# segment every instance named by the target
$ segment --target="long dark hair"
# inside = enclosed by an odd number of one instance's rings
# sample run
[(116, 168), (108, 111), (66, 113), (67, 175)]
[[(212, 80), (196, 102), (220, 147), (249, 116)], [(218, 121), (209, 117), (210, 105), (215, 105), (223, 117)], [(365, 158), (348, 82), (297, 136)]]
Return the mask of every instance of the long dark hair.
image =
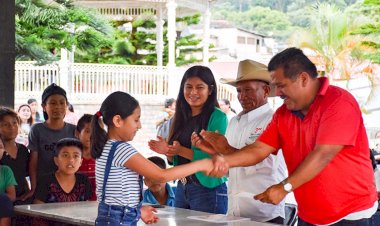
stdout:
[(107, 132), (102, 128), (101, 123), (100, 116), (104, 124), (109, 128), (113, 126), (113, 117), (116, 115), (120, 115), (121, 118), (124, 119), (131, 115), (133, 112), (139, 105), (138, 101), (133, 97), (127, 93), (118, 91), (109, 95), (103, 102), (99, 111), (93, 116), (91, 124), (91, 154), (92, 158), (98, 158), (101, 156), (104, 146), (107, 141)]
[(169, 142), (170, 144), (174, 141), (178, 139), (181, 129), (192, 116), (192, 113), (190, 105), (187, 102), (184, 96), (184, 90), (185, 82), (190, 78), (196, 77), (200, 79), (208, 85), (208, 88), (211, 93), (203, 106), (202, 111), (200, 115), (200, 123), (197, 133), (202, 129), (206, 129), (209, 119), (215, 107), (219, 107), (217, 99), (217, 88), (213, 73), (208, 67), (198, 65), (189, 68), (184, 74), (181, 83), (179, 92), (176, 103), (176, 110), (173, 119), (172, 125), (170, 129)]

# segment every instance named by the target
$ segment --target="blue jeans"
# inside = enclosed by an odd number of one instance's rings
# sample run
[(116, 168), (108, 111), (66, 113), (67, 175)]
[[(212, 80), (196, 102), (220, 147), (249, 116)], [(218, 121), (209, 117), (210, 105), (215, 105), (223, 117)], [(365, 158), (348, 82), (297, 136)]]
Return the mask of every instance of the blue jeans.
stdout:
[(135, 208), (131, 208), (127, 206), (121, 206), (109, 205), (103, 202), (100, 202), (98, 208), (98, 214), (95, 223), (95, 225), (100, 226), (117, 226), (115, 225), (122, 226), (136, 226), (138, 221), (139, 221), (141, 215), (140, 211), (141, 207), (141, 205)]
[[(371, 221), (372, 223), (372, 218), (367, 218), (369, 219), (363, 219), (351, 221), (349, 220), (342, 220), (338, 222), (331, 225), (329, 226), (372, 226)], [(308, 223), (304, 221), (300, 218), (298, 218), (298, 222), (297, 225), (300, 226), (315, 226), (312, 224)]]
[(372, 217), (372, 224), (369, 225), (373, 226), (379, 226), (380, 224), (380, 211), (378, 210)]
[(199, 184), (194, 182), (184, 185), (179, 181), (177, 186), (174, 207), (182, 208), (211, 213), (224, 214), (227, 212), (228, 202), (227, 191), (227, 187), (225, 183), (222, 184), (214, 188), (207, 188)]

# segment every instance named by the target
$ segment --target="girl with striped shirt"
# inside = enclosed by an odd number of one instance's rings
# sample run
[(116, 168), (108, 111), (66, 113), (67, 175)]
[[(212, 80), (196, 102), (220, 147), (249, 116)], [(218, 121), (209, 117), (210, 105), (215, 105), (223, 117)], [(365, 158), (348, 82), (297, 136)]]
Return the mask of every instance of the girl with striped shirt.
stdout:
[[(212, 161), (208, 159), (201, 160), (169, 169), (162, 169), (145, 158), (132, 146), (128, 142), (132, 140), (141, 126), (140, 118), (141, 110), (137, 100), (125, 92), (114, 92), (106, 98), (92, 120), (91, 153), (92, 157), (96, 159), (96, 188), (97, 198), (99, 202), (98, 215), (95, 224), (100, 226), (105, 225), (136, 225), (140, 217), (147, 224), (158, 222), (158, 217), (153, 213), (157, 211), (152, 206), (142, 206), (142, 176), (161, 183), (180, 178), (193, 174), (199, 170), (207, 174), (209, 169), (212, 169)], [(107, 132), (103, 129), (104, 125), (107, 127)]]

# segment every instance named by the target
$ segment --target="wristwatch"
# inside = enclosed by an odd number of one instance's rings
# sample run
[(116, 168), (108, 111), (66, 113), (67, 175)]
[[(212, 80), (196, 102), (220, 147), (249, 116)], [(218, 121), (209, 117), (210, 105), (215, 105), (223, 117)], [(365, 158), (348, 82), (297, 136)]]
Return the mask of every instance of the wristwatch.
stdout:
[(293, 186), (292, 188), (292, 184), (289, 183), (287, 179), (286, 179), (281, 182), (283, 185), (284, 190), (289, 193), (292, 192)]

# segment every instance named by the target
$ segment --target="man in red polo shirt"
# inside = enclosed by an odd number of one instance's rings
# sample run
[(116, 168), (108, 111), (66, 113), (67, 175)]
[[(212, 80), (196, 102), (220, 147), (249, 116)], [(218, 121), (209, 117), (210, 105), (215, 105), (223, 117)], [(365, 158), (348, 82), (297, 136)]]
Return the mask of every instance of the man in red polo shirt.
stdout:
[(327, 78), (317, 78), (317, 71), (315, 66), (303, 53), (300, 49), (289, 48), (273, 57), (268, 66), (271, 75), (272, 81), (276, 88), (276, 95), (284, 99), (284, 104), (276, 111), (270, 124), (256, 142), (239, 150), (229, 146), (225, 138), (219, 134), (205, 131), (200, 132), (204, 139), (195, 140), (195, 145), (211, 145), (216, 149), (229, 149), (235, 153), (227, 155), (214, 157), (214, 169), (210, 175), (220, 176), (226, 172), (228, 167), (249, 166), (260, 162), (270, 154), (282, 149), (289, 173), (289, 177), (282, 182), (274, 185), (253, 198), (263, 202), (275, 204), (279, 203), (289, 192), (294, 191), (295, 197), (298, 204), (299, 216), (298, 226), (321, 225), (337, 225), (341, 226), (350, 225), (369, 225), (372, 216), (376, 211), (378, 206), (374, 180), (373, 170), (370, 162), (368, 141), (359, 106), (353, 96), (343, 89), (329, 85)]

